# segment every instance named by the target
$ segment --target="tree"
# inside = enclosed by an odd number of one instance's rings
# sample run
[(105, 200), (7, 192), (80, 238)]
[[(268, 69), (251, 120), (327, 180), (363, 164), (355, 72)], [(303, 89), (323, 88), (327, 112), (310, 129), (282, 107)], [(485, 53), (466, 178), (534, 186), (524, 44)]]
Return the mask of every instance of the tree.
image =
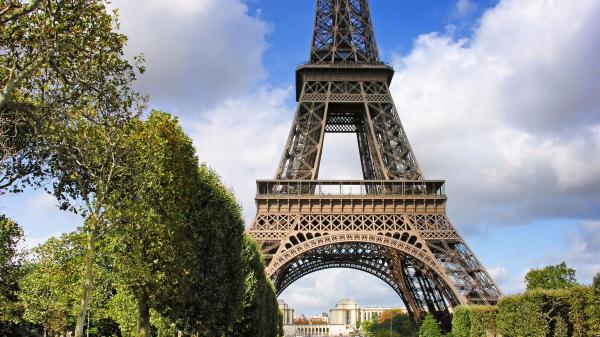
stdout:
[(380, 323), (381, 322), (388, 321), (392, 319), (396, 316), (402, 313), (401, 309), (387, 309), (389, 310), (384, 310), (379, 318)]
[(541, 269), (532, 269), (526, 274), (525, 279), (527, 290), (540, 289), (565, 289), (576, 285), (577, 283), (575, 276), (576, 271), (572, 268), (568, 268), (565, 262), (559, 264), (554, 266), (548, 266)]
[(220, 336), (237, 321), (241, 308), (243, 289), (243, 264), (241, 251), (243, 239), (243, 222), (239, 205), (230, 190), (223, 186), (218, 175), (205, 166), (200, 166), (197, 171), (197, 179), (186, 188), (194, 194), (186, 214), (186, 221), (182, 223), (185, 229), (172, 232), (173, 240), (178, 243), (174, 258), (164, 265), (166, 275), (177, 278), (173, 285), (161, 292), (154, 298), (158, 312), (176, 324), (180, 330), (202, 336)]
[(119, 164), (126, 149), (122, 146), (128, 124), (135, 115), (130, 110), (146, 101), (131, 87), (138, 71), (143, 73), (143, 66), (134, 67), (122, 56), (126, 37), (119, 33), (116, 17), (107, 12), (104, 0), (55, 0), (30, 2), (15, 0), (3, 3), (1, 8), (0, 55), (0, 146), (3, 152), (0, 181), (2, 191), (12, 185), (15, 192), (19, 190), (14, 184), (19, 180), (40, 186), (43, 181), (52, 181), (51, 191), (64, 208), (84, 215), (87, 238), (85, 279), (75, 335), (81, 337), (93, 284), (93, 262), (96, 238), (107, 228), (104, 216), (106, 198), (119, 171)]
[(400, 309), (391, 309), (383, 311), (380, 317), (373, 317), (373, 319), (364, 323), (364, 329), (369, 332), (376, 333), (381, 330), (389, 332), (391, 326), (393, 332), (395, 332), (403, 336), (413, 336), (416, 334), (416, 330), (411, 318)]
[(308, 319), (302, 314), (300, 316), (294, 319), (294, 324), (297, 325), (308, 325), (309, 323)]
[(380, 329), (376, 331), (373, 334), (374, 337), (401, 337), (402, 335), (397, 332), (384, 329)]
[(18, 315), (18, 281), (21, 275), (22, 256), (18, 248), (19, 243), (23, 237), (23, 231), (17, 223), (9, 219), (4, 215), (0, 214), (0, 325), (4, 322), (14, 321)]
[[(75, 328), (78, 311), (78, 303), (83, 291), (82, 284), (83, 282), (86, 234), (78, 231), (52, 238), (32, 250), (34, 258), (25, 266), (26, 271), (20, 282), (19, 298), (24, 309), (25, 322), (18, 322), (26, 326), (28, 322), (43, 326), (48, 333), (62, 334)], [(94, 260), (95, 285), (90, 302), (91, 306), (86, 321), (90, 336), (111, 336), (115, 334), (126, 337), (133, 337), (136, 332), (137, 305), (135, 299), (124, 285), (119, 283), (114, 271), (112, 250), (105, 243), (106, 239), (99, 242), (99, 249)], [(171, 323), (153, 311), (150, 320), (158, 333), (172, 332)]]
[(85, 252), (85, 269), (82, 295), (75, 333), (75, 337), (81, 337), (91, 294), (93, 290), (94, 268), (97, 241), (105, 232), (109, 225), (105, 217), (108, 198), (118, 178), (126, 169), (123, 165), (123, 159), (129, 150), (126, 141), (129, 134), (129, 117), (119, 112), (101, 111), (91, 115), (86, 114), (67, 122), (56, 129), (61, 131), (52, 134), (51, 139), (53, 152), (48, 162), (48, 168), (44, 174), (52, 183), (52, 192), (59, 202), (62, 209), (70, 210), (84, 217), (84, 231), (86, 235)]
[(423, 321), (419, 330), (419, 337), (441, 337), (441, 334), (440, 329), (438, 323), (433, 316), (429, 312), (426, 316), (424, 321)]
[(592, 284), (590, 297), (589, 304), (586, 309), (586, 316), (588, 317), (589, 335), (592, 336), (596, 335), (600, 335), (600, 273), (595, 276)]
[(364, 333), (371, 332), (375, 331), (372, 327), (377, 324), (378, 324), (376, 317), (372, 317), (371, 319), (366, 321), (362, 322), (362, 329)]
[(138, 316), (138, 336), (143, 337), (149, 335), (151, 302), (159, 293), (167, 291), (166, 287), (173, 284), (173, 277), (184, 277), (183, 270), (179, 275), (167, 273), (170, 266), (177, 263), (177, 251), (180, 247), (182, 238), (189, 240), (200, 239), (190, 235), (188, 223), (190, 214), (195, 210), (195, 189), (198, 184), (198, 163), (192, 142), (185, 134), (175, 119), (165, 113), (153, 111), (145, 122), (137, 121), (135, 130), (128, 139), (130, 151), (124, 159), (127, 169), (113, 189), (108, 204), (107, 218), (111, 224), (112, 243), (115, 268), (123, 283), (137, 300)]
[[(11, 0), (2, 2), (0, 6), (0, 111), (0, 169), (0, 191), (12, 186), (16, 192), (20, 189), (14, 183), (27, 176), (40, 170), (49, 154), (43, 146), (46, 132), (51, 132), (54, 122), (70, 118), (73, 112), (91, 104), (95, 106), (108, 102), (105, 98), (112, 89), (135, 78), (135, 70), (122, 55), (126, 37), (118, 32), (118, 23), (114, 16), (107, 13), (104, 0), (83, 0), (79, 1), (61, 0), (39, 1)], [(138, 65), (137, 69), (143, 72), (143, 67)], [(126, 94), (121, 102), (127, 102)]]
[[(45, 243), (33, 249), (34, 259), (26, 265), (26, 272), (20, 283), (20, 291), (19, 296), (25, 309), (23, 316), (27, 321), (42, 325), (48, 331), (52, 333), (63, 333), (75, 327), (78, 311), (78, 302), (83, 291), (82, 285), (83, 280), (85, 253), (85, 234), (81, 232), (72, 232), (56, 238), (51, 238)], [(106, 306), (113, 293), (113, 286), (107, 269), (97, 267), (95, 271), (96, 287), (92, 295), (91, 320), (97, 322), (107, 317)], [(94, 262), (98, 265), (103, 264), (104, 256), (98, 255)]]
[[(244, 273), (244, 290), (241, 315), (231, 329), (230, 337), (237, 337), (252, 336), (259, 337), (276, 337), (281, 334), (280, 327), (281, 318), (274, 290), (266, 274), (263, 260), (257, 245), (249, 236), (245, 235), (243, 247)], [(309, 323), (307, 319), (302, 316), (305, 324)]]

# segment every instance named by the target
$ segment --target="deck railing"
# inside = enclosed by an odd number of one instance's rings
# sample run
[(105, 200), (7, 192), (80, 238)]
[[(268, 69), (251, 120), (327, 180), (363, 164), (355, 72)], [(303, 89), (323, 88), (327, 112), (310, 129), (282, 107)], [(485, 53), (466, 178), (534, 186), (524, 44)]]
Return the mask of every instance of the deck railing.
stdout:
[(433, 196), (445, 196), (445, 182), (441, 180), (397, 181), (365, 180), (257, 180), (257, 196), (274, 196), (297, 195), (322, 196), (350, 196), (373, 195), (398, 195)]

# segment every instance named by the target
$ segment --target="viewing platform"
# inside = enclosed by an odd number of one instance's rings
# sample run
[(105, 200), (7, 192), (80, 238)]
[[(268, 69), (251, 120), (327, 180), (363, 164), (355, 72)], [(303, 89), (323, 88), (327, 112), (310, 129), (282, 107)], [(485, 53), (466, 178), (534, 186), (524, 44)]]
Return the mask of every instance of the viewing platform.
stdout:
[(445, 181), (441, 180), (396, 181), (382, 180), (257, 180), (257, 198), (264, 197), (307, 196), (327, 197), (332, 196), (405, 196), (412, 198), (417, 197), (441, 197), (445, 198)]
[(401, 181), (365, 180), (318, 180), (314, 181), (300, 180), (258, 180), (256, 202), (259, 214), (264, 213), (331, 213), (335, 214), (344, 213), (350, 214), (363, 213), (386, 213), (390, 214), (411, 212), (444, 212), (447, 198), (445, 192), (445, 182), (440, 180)]

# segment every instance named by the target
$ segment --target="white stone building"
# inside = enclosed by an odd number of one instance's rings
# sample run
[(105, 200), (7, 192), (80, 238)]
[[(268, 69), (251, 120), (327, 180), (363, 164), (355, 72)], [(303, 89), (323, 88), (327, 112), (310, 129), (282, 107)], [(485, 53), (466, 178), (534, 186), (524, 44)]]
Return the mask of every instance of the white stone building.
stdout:
[[(392, 308), (384, 307), (363, 307), (365, 308), (360, 308), (360, 321), (362, 322), (371, 320), (374, 317), (380, 317), (384, 311), (389, 310)], [(408, 315), (408, 311), (404, 308), (394, 308), (395, 310), (399, 310), (403, 313)]]
[(289, 308), (287, 304), (282, 300), (278, 300), (278, 302), (279, 308), (282, 313), (283, 323), (284, 327), (286, 325), (292, 325), (294, 324), (293, 319), (294, 321), (294, 309)]
[(307, 336), (353, 336), (357, 325), (370, 319), (375, 316), (380, 316), (386, 310), (396, 309), (406, 311), (404, 308), (369, 307), (361, 308), (356, 301), (349, 299), (342, 299), (335, 307), (330, 310), (328, 318), (324, 313), (321, 317), (318, 317), (321, 324), (294, 324), (294, 310), (288, 307), (283, 300), (279, 300), (279, 306), (282, 311), (284, 319), (284, 332), (286, 337)]

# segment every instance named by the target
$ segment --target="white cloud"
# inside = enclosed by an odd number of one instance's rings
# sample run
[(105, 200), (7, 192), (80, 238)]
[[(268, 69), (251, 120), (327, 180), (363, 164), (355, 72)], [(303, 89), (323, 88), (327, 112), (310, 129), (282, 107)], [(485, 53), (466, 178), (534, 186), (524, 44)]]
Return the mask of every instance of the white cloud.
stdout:
[(44, 212), (51, 212), (56, 211), (57, 205), (56, 199), (51, 195), (47, 193), (40, 191), (35, 194), (29, 199), (27, 201), (28, 208), (36, 211), (31, 214), (40, 216), (44, 214)]
[(588, 282), (597, 274), (600, 273), (600, 221), (587, 221), (577, 224), (576, 228), (568, 233), (567, 242), (571, 249), (567, 256), (567, 261), (570, 266), (576, 269), (578, 278)]
[(260, 59), (267, 46), (265, 38), (270, 29), (269, 25), (259, 18), (248, 13), (248, 8), (241, 0), (187, 0), (183, 1), (151, 0), (148, 4), (140, 5), (140, 1), (122, 0), (115, 0), (112, 6), (120, 10), (122, 31), (129, 36), (128, 52), (133, 55), (143, 53), (146, 59), (147, 71), (141, 82), (142, 89), (152, 96), (154, 105), (158, 105), (186, 113), (193, 107), (210, 106), (227, 98), (247, 93), (263, 76), (264, 69)]
[(485, 13), (472, 38), (457, 40), (451, 36), (433, 33), (420, 36), (409, 55), (395, 57), (394, 64), (397, 72), (392, 88), (395, 100), (417, 156), (427, 177), (448, 179), (449, 211), (459, 226), (486, 223), (526, 223), (534, 219), (552, 216), (594, 218), (600, 217), (600, 128), (600, 60), (596, 56), (600, 48), (600, 3), (596, 1), (527, 1), (505, 0)]
[(296, 315), (303, 313), (307, 315), (315, 315), (333, 308), (342, 298), (347, 297), (354, 299), (362, 306), (378, 306), (403, 307), (400, 297), (387, 284), (373, 276), (364, 272), (347, 269), (329, 269), (313, 273), (298, 280), (282, 293), (280, 297), (292, 308), (296, 310)]
[(291, 88), (269, 88), (263, 87), (249, 94), (227, 100), (214, 108), (204, 112), (206, 118), (202, 120), (186, 120), (182, 121), (190, 131), (200, 159), (221, 174), (226, 184), (232, 187), (244, 207), (244, 214), (248, 224), (254, 216), (256, 211), (254, 200), (257, 179), (272, 179), (275, 174), (276, 168), (283, 150), (293, 115), (293, 111), (286, 104), (291, 98)]
[(170, 11), (180, 15), (194, 15), (198, 12), (206, 12), (214, 6), (217, 0), (180, 0), (176, 1), (164, 0), (146, 0), (145, 6), (149, 7), (153, 10), (161, 11), (162, 12), (166, 11)]
[(455, 14), (459, 17), (464, 17), (469, 15), (475, 11), (476, 7), (476, 5), (469, 0), (458, 0), (455, 5)]
[(520, 272), (512, 272), (507, 268), (503, 266), (499, 266), (495, 267), (489, 268), (487, 270), (490, 275), (496, 282), (499, 287), (503, 292), (504, 295), (509, 295), (517, 293), (524, 291), (525, 287), (524, 279), (526, 274), (528, 270), (523, 270)]

